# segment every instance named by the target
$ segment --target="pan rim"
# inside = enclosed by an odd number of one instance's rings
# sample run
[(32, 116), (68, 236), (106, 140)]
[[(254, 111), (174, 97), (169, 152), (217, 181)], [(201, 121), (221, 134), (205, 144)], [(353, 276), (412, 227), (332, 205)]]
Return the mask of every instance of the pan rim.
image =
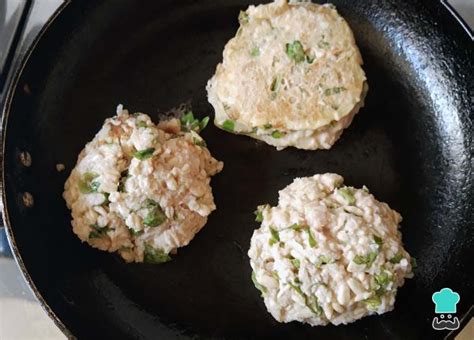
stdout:
[(65, 0), (50, 17), (41, 29), (18, 63), (14, 72), (6, 90), (4, 105), (2, 111), (0, 138), (1, 138), (0, 153), (2, 157), (1, 162), (1, 174), (0, 181), (1, 195), (0, 200), (1, 212), (8, 242), (12, 251), (13, 257), (20, 270), (20, 271), (30, 290), (48, 316), (67, 338), (72, 339), (76, 338), (51, 308), (37, 288), (26, 267), (18, 248), (11, 226), (8, 210), (5, 188), (5, 169), (4, 154), (7, 130), (7, 124), (13, 99), (17, 89), (19, 80), (31, 56), (37, 45), (43, 36), (57, 18), (71, 2), (73, 0)]
[[(12, 108), (13, 99), (17, 90), (19, 81), (28, 63), (33, 52), (45, 33), (53, 26), (55, 20), (71, 2), (73, 0), (63, 0), (65, 1), (55, 13), (48, 21), (41, 30), (31, 45), (25, 53), (18, 64), (10, 83), (6, 89), (5, 104), (2, 110), (3, 115), (1, 119), (2, 129), (0, 132), (1, 143), (0, 148), (0, 152), (5, 151), (7, 125), (10, 112)], [(36, 297), (47, 314), (68, 338), (77, 338), (54, 312), (38, 290), (25, 265), (18, 249), (10, 222), (7, 206), (6, 193), (2, 190), (0, 201), (3, 201), (2, 214), (4, 221), (4, 225), (9, 243), (11, 247), (16, 262), (20, 268), (21, 272), (29, 287)], [(0, 183), (1, 187), (5, 189), (5, 165), (2, 160)]]

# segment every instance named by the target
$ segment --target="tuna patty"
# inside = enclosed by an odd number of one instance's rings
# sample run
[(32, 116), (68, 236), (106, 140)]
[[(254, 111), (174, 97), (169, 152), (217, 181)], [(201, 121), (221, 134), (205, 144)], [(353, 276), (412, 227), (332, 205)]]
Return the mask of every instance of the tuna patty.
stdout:
[(367, 89), (365, 74), (361, 67), (362, 59), (349, 26), (332, 5), (320, 5), (307, 2), (288, 3), (284, 1), (277, 1), (266, 5), (251, 6), (239, 15), (240, 27), (235, 37), (226, 44), (223, 54), (223, 62), (217, 66), (215, 74), (209, 81), (207, 87), (209, 101), (215, 109), (215, 124), (226, 131), (250, 136), (282, 149), (289, 146), (305, 149), (328, 149), (334, 144), (362, 105)]

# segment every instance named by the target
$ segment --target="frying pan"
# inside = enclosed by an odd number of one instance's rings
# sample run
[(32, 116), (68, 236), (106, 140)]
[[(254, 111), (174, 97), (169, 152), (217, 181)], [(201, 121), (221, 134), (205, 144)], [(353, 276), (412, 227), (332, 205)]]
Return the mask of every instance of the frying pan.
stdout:
[[(169, 263), (161, 265), (127, 264), (116, 255), (100, 252), (82, 244), (70, 229), (70, 215), (61, 196), (64, 183), (80, 151), (120, 102), (132, 111), (148, 112), (157, 120), (157, 113), (189, 101), (199, 116), (214, 115), (206, 99), (205, 84), (215, 70), (226, 41), (236, 33), (238, 12), (249, 5), (248, 1), (231, 0), (115, 1), (71, 1), (47, 28), (28, 55), (10, 85), (3, 114), (3, 186), (4, 222), (12, 250), (28, 283), (53, 320), (67, 336), (87, 339), (102, 338), (212, 338), (333, 339), (384, 338), (403, 339), (438, 338), (447, 334), (431, 328), (434, 311), (431, 295), (446, 286), (461, 294), (457, 316), (462, 316), (472, 304), (473, 190), (473, 136), (474, 50), (471, 40), (448, 11), (437, 1), (333, 1), (352, 28), (363, 56), (370, 89), (365, 106), (338, 143), (329, 151), (304, 151), (291, 148), (282, 151), (248, 138), (229, 134), (209, 126), (203, 134), (214, 157), (225, 162), (224, 171), (211, 180), (218, 209), (210, 217), (205, 229)], [(344, 176), (347, 184), (359, 187), (365, 183), (378, 198), (403, 214), (402, 230), (405, 247), (419, 262), (414, 276), (399, 291), (394, 312), (370, 317), (345, 326), (312, 327), (296, 323), (278, 324), (266, 311), (258, 292), (252, 285), (247, 251), (253, 230), (257, 227), (252, 212), (259, 203), (277, 203), (277, 191), (297, 177), (333, 171)], [(67, 171), (56, 172), (55, 164), (64, 163)], [(25, 166), (25, 151), (31, 156), (31, 166)]]

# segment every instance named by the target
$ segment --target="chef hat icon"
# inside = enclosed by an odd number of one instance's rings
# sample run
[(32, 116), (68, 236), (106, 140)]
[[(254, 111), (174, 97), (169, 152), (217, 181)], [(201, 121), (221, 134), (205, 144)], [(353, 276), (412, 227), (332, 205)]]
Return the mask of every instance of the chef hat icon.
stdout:
[(435, 312), (440, 314), (445, 313), (456, 313), (456, 306), (460, 299), (460, 295), (449, 288), (442, 288), (439, 292), (435, 292), (432, 296), (432, 300), (435, 305)]

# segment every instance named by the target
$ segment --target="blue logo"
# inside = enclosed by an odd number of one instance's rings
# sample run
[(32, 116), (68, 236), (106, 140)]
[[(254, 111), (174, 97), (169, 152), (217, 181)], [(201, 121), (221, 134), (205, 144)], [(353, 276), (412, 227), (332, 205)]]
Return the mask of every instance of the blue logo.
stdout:
[(432, 300), (435, 305), (435, 314), (441, 314), (439, 317), (435, 316), (433, 320), (432, 325), (435, 330), (455, 330), (459, 328), (460, 324), (459, 320), (457, 317), (450, 315), (457, 312), (457, 304), (460, 300), (460, 295), (449, 288), (442, 288), (439, 292), (435, 292), (432, 296)]

